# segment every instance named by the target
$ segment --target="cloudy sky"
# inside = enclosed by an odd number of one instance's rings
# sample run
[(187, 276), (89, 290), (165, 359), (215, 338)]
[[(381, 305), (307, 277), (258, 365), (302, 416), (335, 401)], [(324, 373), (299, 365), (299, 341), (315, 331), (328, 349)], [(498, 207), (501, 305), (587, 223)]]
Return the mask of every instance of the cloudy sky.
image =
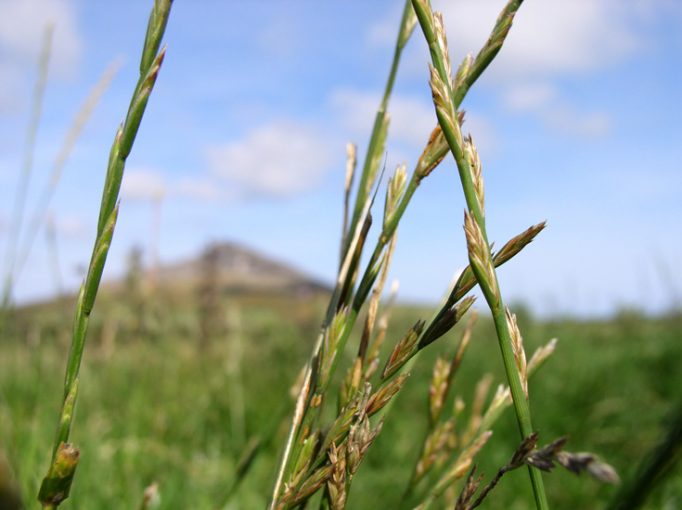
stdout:
[[(502, 289), (509, 299), (528, 302), (537, 312), (603, 315), (628, 305), (659, 312), (682, 299), (682, 235), (682, 126), (682, 3), (675, 0), (526, 0), (519, 13), (505, 48), (466, 100), (467, 128), (477, 141), (485, 168), (489, 234), (499, 244), (534, 223), (547, 219), (549, 228), (520, 257), (501, 269)], [(195, 255), (207, 242), (227, 239), (241, 241), (331, 282), (337, 263), (346, 141), (358, 143), (361, 157), (387, 73), (402, 6), (402, 1), (176, 0), (166, 35), (168, 54), (127, 168), (120, 217), (106, 272), (110, 278), (124, 271), (126, 254), (134, 244), (152, 253), (155, 203), (160, 203), (159, 256), (165, 262)], [(75, 289), (90, 253), (109, 145), (126, 108), (133, 85), (150, 2), (127, 0), (113, 3), (70, 0), (0, 0), (0, 254), (5, 254), (44, 26), (55, 24), (54, 44), (26, 212), (29, 221), (77, 109), (108, 67), (118, 71), (68, 161), (50, 208), (64, 281)], [(464, 204), (454, 165), (449, 158), (422, 186), (405, 216), (393, 268), (404, 300), (437, 301), (466, 260), (462, 221)], [(391, 123), (386, 159), (389, 170), (404, 161), (411, 168), (435, 122), (427, 81), (427, 50), (418, 28), (407, 47), (390, 105)], [(481, 47), (504, 1), (498, 0), (433, 1), (444, 14), (454, 61)], [(20, 301), (44, 297), (56, 291), (46, 241), (41, 232), (15, 290)]]

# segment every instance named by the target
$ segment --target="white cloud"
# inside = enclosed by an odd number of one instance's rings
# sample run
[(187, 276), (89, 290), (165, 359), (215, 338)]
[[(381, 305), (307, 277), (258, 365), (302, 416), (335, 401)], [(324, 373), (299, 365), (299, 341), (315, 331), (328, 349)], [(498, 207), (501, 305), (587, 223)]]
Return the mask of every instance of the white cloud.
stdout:
[(517, 113), (532, 113), (548, 127), (564, 133), (591, 138), (605, 136), (610, 132), (611, 124), (610, 116), (604, 112), (583, 112), (573, 107), (568, 106), (564, 100), (560, 97), (555, 87), (547, 82), (526, 82), (512, 85), (504, 94), (503, 102), (510, 111)]
[(25, 76), (34, 69), (43, 43), (45, 29), (48, 24), (54, 25), (49, 71), (50, 76), (67, 77), (75, 70), (80, 60), (83, 46), (81, 34), (78, 28), (74, 6), (70, 0), (2, 0), (0, 4), (0, 77), (0, 111), (10, 111), (16, 107), (18, 97), (24, 97), (26, 85)]
[[(667, 15), (678, 16), (682, 11), (678, 2), (670, 0), (643, 0), (639, 2), (624, 2), (620, 0), (542, 0), (525, 2), (519, 11), (503, 48), (486, 74), (498, 79), (487, 82), (496, 84), (503, 95), (503, 102), (509, 110), (518, 113), (531, 112), (549, 127), (565, 132), (586, 136), (602, 136), (610, 130), (609, 116), (603, 112), (581, 111), (578, 104), (575, 109), (564, 100), (556, 80), (564, 76), (573, 76), (613, 65), (649, 47), (653, 39), (649, 29), (652, 21)], [(451, 55), (455, 66), (468, 51), (475, 55), (485, 42), (506, 0), (434, 0), (434, 9), (442, 11), (447, 29)], [(397, 10), (369, 29), (368, 41), (386, 46), (394, 45)], [(412, 51), (404, 64), (408, 71), (419, 73), (426, 78), (426, 51), (423, 41), (419, 41), (418, 51)], [(417, 28), (416, 39), (421, 36)]]
[(333, 154), (326, 137), (312, 126), (292, 121), (277, 121), (259, 127), (245, 134), (242, 138), (222, 144), (206, 147), (205, 154), (209, 170), (212, 174), (226, 179), (237, 193), (250, 194), (272, 196), (290, 196), (313, 187), (318, 183), (331, 163), (330, 154)]
[(27, 59), (33, 61), (37, 58), (41, 48), (45, 27), (50, 23), (54, 25), (51, 56), (51, 68), (59, 74), (63, 75), (73, 70), (79, 61), (82, 51), (82, 41), (77, 25), (75, 12), (73, 4), (67, 0), (3, 0), (0, 4), (0, 46), (3, 50), (3, 61), (23, 61)]
[(87, 223), (82, 217), (73, 215), (59, 217), (55, 222), (55, 226), (60, 235), (67, 238), (76, 239), (83, 238), (87, 232)]
[(205, 173), (186, 175), (175, 178), (170, 177), (159, 170), (148, 168), (132, 168), (126, 171), (122, 184), (121, 194), (124, 199), (139, 201), (153, 201), (168, 198), (183, 198), (200, 202), (224, 200), (235, 199), (236, 193), (231, 193), (223, 180), (216, 176), (209, 175)]
[[(413, 149), (421, 149), (427, 141), (429, 136), (437, 121), (430, 96), (423, 97), (394, 94), (390, 100), (388, 111), (390, 115), (389, 135), (389, 142), (395, 141), (400, 144), (404, 144)], [(360, 91), (352, 89), (339, 89), (332, 92), (330, 99), (333, 108), (337, 110), (340, 116), (343, 127), (349, 131), (353, 137), (365, 138), (369, 135), (374, 117), (381, 98), (379, 93)], [(489, 123), (483, 118), (475, 114), (471, 115), (467, 111), (465, 126), (465, 131), (470, 131), (476, 140), (480, 150), (493, 150), (495, 143), (495, 135)]]
[(216, 182), (215, 178), (204, 176), (198, 176), (194, 177), (183, 177), (173, 184), (172, 189), (172, 194), (188, 199), (200, 201), (209, 201), (228, 200), (233, 197), (228, 192), (227, 188), (223, 182)]
[(141, 168), (131, 168), (125, 172), (123, 179), (121, 191), (123, 198), (146, 201), (161, 199), (166, 195), (168, 188), (165, 178), (161, 173), (153, 169)]
[(606, 136), (611, 131), (611, 120), (609, 115), (603, 112), (580, 113), (570, 108), (559, 106), (542, 112), (542, 118), (547, 124), (556, 129), (565, 133), (590, 138), (595, 138)]
[(504, 99), (506, 107), (513, 111), (536, 111), (546, 106), (556, 98), (557, 92), (555, 87), (551, 84), (547, 82), (526, 82), (521, 84), (517, 84), (511, 87), (506, 91)]
[[(542, 76), (590, 70), (628, 56), (646, 45), (639, 21), (644, 11), (651, 12), (651, 4), (662, 4), (665, 0), (650, 0), (646, 2), (623, 2), (619, 0), (544, 0), (524, 3), (515, 19), (513, 28), (492, 69), (496, 73), (504, 73), (506, 77)], [(475, 54), (485, 42), (506, 0), (433, 0), (434, 9), (443, 12), (452, 56), (455, 64), (468, 52)], [(368, 40), (372, 43), (388, 46), (395, 43), (397, 20), (393, 12), (369, 29)], [(425, 73), (426, 65), (420, 61), (418, 70)], [(415, 36), (420, 36), (418, 28)]]
[[(390, 121), (389, 130), (389, 136), (398, 141), (416, 147), (422, 146), (428, 139), (431, 130), (435, 127), (436, 119), (432, 104), (427, 100), (412, 96), (392, 95), (389, 106)], [(338, 112), (342, 125), (355, 136), (364, 136), (369, 135), (377, 108), (381, 98), (380, 93), (361, 91), (350, 89), (338, 89), (331, 93), (330, 100), (332, 107)]]
[[(543, 0), (524, 3), (514, 21), (514, 26), (494, 67), (499, 72), (515, 76), (533, 76), (589, 70), (629, 55), (643, 44), (632, 23), (633, 10), (619, 0)], [(485, 41), (496, 18), (505, 2), (499, 1), (460, 0), (459, 2), (438, 2), (437, 7), (444, 11), (450, 43), (457, 54), (477, 51)]]

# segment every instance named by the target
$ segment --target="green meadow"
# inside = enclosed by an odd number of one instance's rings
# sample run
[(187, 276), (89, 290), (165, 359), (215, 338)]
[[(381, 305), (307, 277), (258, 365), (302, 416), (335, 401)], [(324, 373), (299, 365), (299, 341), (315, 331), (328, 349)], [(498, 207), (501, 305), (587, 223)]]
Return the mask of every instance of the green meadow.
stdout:
[[(169, 301), (159, 292), (142, 315), (124, 295), (104, 296), (93, 319), (91, 343), (83, 364), (80, 395), (72, 436), (83, 453), (66, 508), (137, 508), (147, 485), (158, 482), (162, 508), (263, 508), (267, 503), (293, 403), (289, 390), (307, 356), (319, 326), (324, 300), (226, 298), (223, 309), (239, 319), (229, 330), (202, 346), (197, 342), (199, 317), (191, 295)], [(626, 484), (647, 452), (660, 440), (682, 389), (682, 318), (678, 313), (652, 319), (629, 311), (604, 321), (536, 320), (521, 309), (517, 312), (528, 352), (553, 337), (560, 339), (555, 353), (530, 381), (531, 402), (537, 429), (545, 439), (569, 435), (568, 450), (594, 452), (614, 466)], [(38, 486), (48, 464), (69, 340), (71, 301), (16, 311), (14, 327), (4, 335), (0, 349), (0, 443), (27, 508), (34, 507)], [(349, 508), (398, 508), (426, 426), (427, 393), (435, 353), (453, 351), (460, 333), (459, 327), (418, 359), (407, 382), (387, 416), (385, 426), (360, 469), (349, 496)], [(481, 316), (452, 391), (469, 403), (476, 382), (489, 373), (497, 385), (504, 377), (491, 321)], [(603, 508), (618, 489), (587, 478), (556, 470), (544, 477), (553, 508)], [(511, 408), (493, 428), (494, 438), (479, 454), (480, 470), (489, 476), (511, 456), (519, 440)], [(520, 470), (507, 476), (484, 504), (485, 508), (529, 508), (532, 498), (525, 474)], [(678, 508), (682, 503), (682, 474), (678, 468), (653, 494), (644, 508)], [(394, 312), (387, 338), (390, 344), (416, 320), (433, 312), (426, 308), (399, 306)], [(261, 445), (243, 482), (233, 489), (239, 457), (257, 437)], [(467, 408), (459, 417), (467, 421)]]

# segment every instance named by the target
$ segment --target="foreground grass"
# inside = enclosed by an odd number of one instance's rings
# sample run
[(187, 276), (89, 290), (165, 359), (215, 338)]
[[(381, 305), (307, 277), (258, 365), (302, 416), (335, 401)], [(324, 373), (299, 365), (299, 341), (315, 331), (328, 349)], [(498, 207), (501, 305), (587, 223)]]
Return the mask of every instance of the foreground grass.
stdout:
[[(242, 343), (241, 384), (246, 395), (244, 423), (247, 437), (277, 430), (271, 444), (266, 444), (232, 504), (234, 508), (263, 508), (266, 504), (280, 448), (286, 432), (284, 413), (291, 404), (289, 388), (308, 352), (322, 312), (322, 302), (252, 301), (241, 307), (241, 328), (202, 351), (196, 343), (196, 320), (191, 311), (169, 307), (145, 312), (153, 317), (142, 333), (126, 329), (125, 310), (116, 310), (117, 300), (100, 303), (108, 317), (123, 316), (112, 346), (111, 324), (93, 323), (93, 345), (82, 373), (83, 385), (76, 414), (78, 443), (83, 452), (74, 492), (64, 508), (136, 508), (146, 485), (158, 481), (164, 508), (222, 508), (244, 441), (233, 434), (233, 401), (239, 388), (229, 367), (236, 337)], [(532, 382), (534, 424), (545, 441), (568, 432), (570, 449), (592, 451), (604, 456), (627, 480), (644, 454), (663, 433), (664, 419), (681, 396), (682, 323), (678, 315), (654, 320), (628, 313), (604, 322), (535, 321), (521, 312), (519, 316), (528, 352), (555, 335), (561, 339), (557, 352)], [(21, 317), (15, 333), (0, 344), (0, 445), (16, 474), (24, 500), (30, 507), (46, 463), (44, 453), (52, 441), (68, 337), (68, 315), (49, 307)], [(391, 508), (399, 500), (410, 473), (425, 424), (424, 406), (435, 348), (424, 354), (391, 412), (402, 418), (389, 420), (363, 466), (350, 495), (349, 508)], [(483, 319), (475, 330), (474, 340), (455, 382), (455, 391), (468, 399), (478, 379), (489, 371), (499, 383), (504, 378), (491, 321)], [(616, 489), (558, 471), (546, 477), (548, 497), (554, 508), (601, 508)], [(489, 475), (507, 460), (518, 441), (513, 414), (509, 411), (493, 430), (498, 439), (482, 451), (482, 470)], [(506, 478), (487, 503), (487, 508), (528, 508), (533, 497), (521, 471)], [(682, 480), (673, 476), (649, 503), (647, 508), (676, 508), (682, 505)], [(424, 311), (401, 307), (394, 316), (392, 330), (396, 336)], [(437, 348), (454, 349), (457, 330)]]

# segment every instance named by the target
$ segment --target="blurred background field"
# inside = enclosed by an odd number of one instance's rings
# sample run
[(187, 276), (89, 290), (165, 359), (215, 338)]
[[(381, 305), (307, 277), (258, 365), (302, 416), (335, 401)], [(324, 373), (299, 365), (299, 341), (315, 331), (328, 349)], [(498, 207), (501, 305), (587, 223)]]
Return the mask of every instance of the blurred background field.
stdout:
[[(325, 304), (325, 292), (295, 297), (280, 293), (220, 292), (214, 313), (220, 314), (205, 342), (199, 342), (207, 312), (199, 296), (207, 289), (197, 286), (153, 290), (109, 286), (98, 305), (82, 375), (82, 389), (77, 412), (76, 440), (83, 452), (69, 508), (135, 508), (149, 483), (158, 482), (164, 508), (259, 508), (265, 506), (286, 429), (283, 420), (293, 404), (289, 390), (311, 347)], [(682, 317), (678, 312), (652, 317), (626, 310), (607, 319), (586, 321), (568, 319), (538, 320), (522, 307), (516, 309), (528, 352), (553, 337), (560, 338), (556, 353), (530, 382), (537, 430), (547, 439), (569, 434), (571, 450), (595, 452), (611, 462), (626, 481), (646, 453), (663, 436), (667, 418), (681, 399)], [(69, 333), (72, 299), (65, 299), (14, 311), (11, 329), (5, 332), (0, 353), (0, 442), (24, 499), (30, 508), (46, 463), (58, 407)], [(397, 508), (424, 429), (429, 377), (436, 351), (454, 351), (458, 328), (420, 358), (355, 483), (349, 504), (351, 508)], [(504, 379), (491, 321), (481, 317), (453, 390), (468, 401), (478, 380), (493, 373), (495, 385)], [(587, 478), (556, 472), (546, 476), (550, 500), (556, 508), (602, 508), (615, 490)], [(483, 450), (481, 469), (490, 476), (512, 453), (518, 441), (513, 415), (510, 409), (494, 429), (497, 439)], [(532, 500), (524, 473), (511, 473), (487, 503), (487, 508), (527, 508)], [(254, 464), (231, 505), (225, 503), (238, 460), (248, 442), (257, 437), (265, 440)], [(654, 495), (645, 508), (677, 508), (682, 502), (682, 474), (679, 469)], [(394, 312), (388, 340), (396, 340), (416, 319), (433, 313), (428, 307), (400, 305)], [(141, 309), (138, 292), (151, 292)]]

